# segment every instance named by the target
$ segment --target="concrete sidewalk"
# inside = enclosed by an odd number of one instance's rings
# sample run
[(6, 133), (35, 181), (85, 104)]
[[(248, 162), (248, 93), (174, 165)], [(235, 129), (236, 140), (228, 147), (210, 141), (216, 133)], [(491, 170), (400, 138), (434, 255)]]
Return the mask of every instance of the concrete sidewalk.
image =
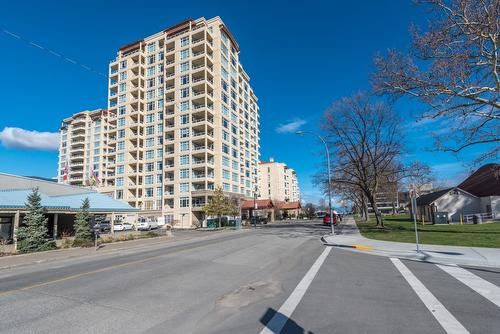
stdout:
[(325, 245), (347, 248), (354, 251), (368, 253), (376, 255), (409, 259), (429, 262), (464, 265), (477, 266), (496, 267), (500, 268), (500, 248), (467, 247), (461, 246), (451, 246), (419, 244), (420, 252), (416, 252), (416, 245), (413, 243), (383, 241), (365, 238), (360, 233), (353, 218), (347, 216), (340, 225), (336, 229), (335, 235), (328, 234), (322, 238)]

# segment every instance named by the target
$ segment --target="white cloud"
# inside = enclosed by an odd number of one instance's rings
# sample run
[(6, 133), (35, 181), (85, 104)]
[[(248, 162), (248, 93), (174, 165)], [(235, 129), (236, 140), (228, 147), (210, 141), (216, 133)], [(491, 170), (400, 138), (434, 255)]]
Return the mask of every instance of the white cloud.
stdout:
[(449, 163), (444, 163), (431, 165), (432, 170), (437, 173), (450, 172), (455, 172), (458, 170), (463, 170), (464, 168), (463, 164), (460, 162), (453, 162)]
[(51, 132), (43, 132), (26, 130), (21, 128), (9, 127), (5, 127), (0, 133), (0, 141), (4, 147), (32, 150), (44, 150), (51, 151), (58, 150), (59, 142), (59, 134)]
[(302, 126), (307, 123), (305, 120), (299, 118), (295, 118), (295, 119), (290, 120), (285, 123), (281, 124), (276, 128), (276, 132), (281, 133), (292, 133), (296, 131)]

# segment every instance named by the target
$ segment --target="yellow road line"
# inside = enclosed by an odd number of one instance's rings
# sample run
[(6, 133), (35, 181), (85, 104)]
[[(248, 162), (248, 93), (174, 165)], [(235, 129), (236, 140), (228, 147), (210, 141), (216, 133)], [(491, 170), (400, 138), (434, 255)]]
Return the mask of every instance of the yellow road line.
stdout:
[(45, 286), (52, 284), (61, 282), (82, 277), (102, 272), (109, 271), (109, 270), (127, 266), (130, 265), (141, 263), (154, 259), (167, 255), (172, 253), (167, 253), (165, 254), (161, 254), (147, 258), (142, 259), (115, 265), (99, 269), (78, 274), (72, 275), (57, 279), (49, 281), (28, 286), (21, 288), (0, 292), (0, 297), (11, 293), (23, 291)]

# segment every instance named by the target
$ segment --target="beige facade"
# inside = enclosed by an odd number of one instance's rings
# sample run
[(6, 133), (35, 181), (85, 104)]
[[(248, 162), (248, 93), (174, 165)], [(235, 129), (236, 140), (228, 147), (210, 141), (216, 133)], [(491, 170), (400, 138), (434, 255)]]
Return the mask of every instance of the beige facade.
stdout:
[(203, 218), (202, 207), (209, 199), (216, 186), (221, 186), (226, 193), (239, 197), (252, 197), (257, 180), (257, 166), (259, 158), (259, 110), (256, 97), (249, 83), (249, 78), (239, 61), (239, 47), (219, 17), (208, 19), (188, 20), (119, 49), (116, 58), (109, 64), (109, 98), (108, 109), (111, 115), (107, 146), (108, 152), (101, 190), (141, 210), (144, 216), (165, 216), (167, 221), (182, 222), (183, 226), (199, 225)]
[(271, 160), (270, 162), (260, 162), (258, 169), (258, 179), (259, 199), (271, 199), (274, 203), (285, 202), (295, 202), (300, 201), (300, 192), (296, 172), (292, 169), (288, 167), (285, 163), (275, 162)]
[(102, 109), (88, 111), (83, 111), (63, 120), (60, 130), (59, 161), (58, 162), (58, 182), (72, 185), (83, 186), (99, 186), (102, 181), (102, 177), (106, 166), (106, 159), (107, 153), (106, 143), (108, 130), (108, 114), (106, 110)]

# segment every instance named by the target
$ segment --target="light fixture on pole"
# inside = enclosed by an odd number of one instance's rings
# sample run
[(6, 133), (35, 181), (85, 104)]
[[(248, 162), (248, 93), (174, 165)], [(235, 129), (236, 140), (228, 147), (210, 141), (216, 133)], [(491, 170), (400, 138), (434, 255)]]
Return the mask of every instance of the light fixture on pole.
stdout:
[(332, 202), (332, 196), (331, 191), (332, 193), (331, 178), (331, 172), (330, 159), (329, 150), (327, 145), (326, 142), (323, 137), (313, 132), (309, 131), (297, 131), (296, 134), (300, 136), (302, 136), (305, 134), (309, 134), (314, 136), (320, 139), (324, 146), (327, 159), (328, 175), (328, 186), (329, 206), (330, 220), (331, 232), (332, 236), (334, 233), (333, 217)]

